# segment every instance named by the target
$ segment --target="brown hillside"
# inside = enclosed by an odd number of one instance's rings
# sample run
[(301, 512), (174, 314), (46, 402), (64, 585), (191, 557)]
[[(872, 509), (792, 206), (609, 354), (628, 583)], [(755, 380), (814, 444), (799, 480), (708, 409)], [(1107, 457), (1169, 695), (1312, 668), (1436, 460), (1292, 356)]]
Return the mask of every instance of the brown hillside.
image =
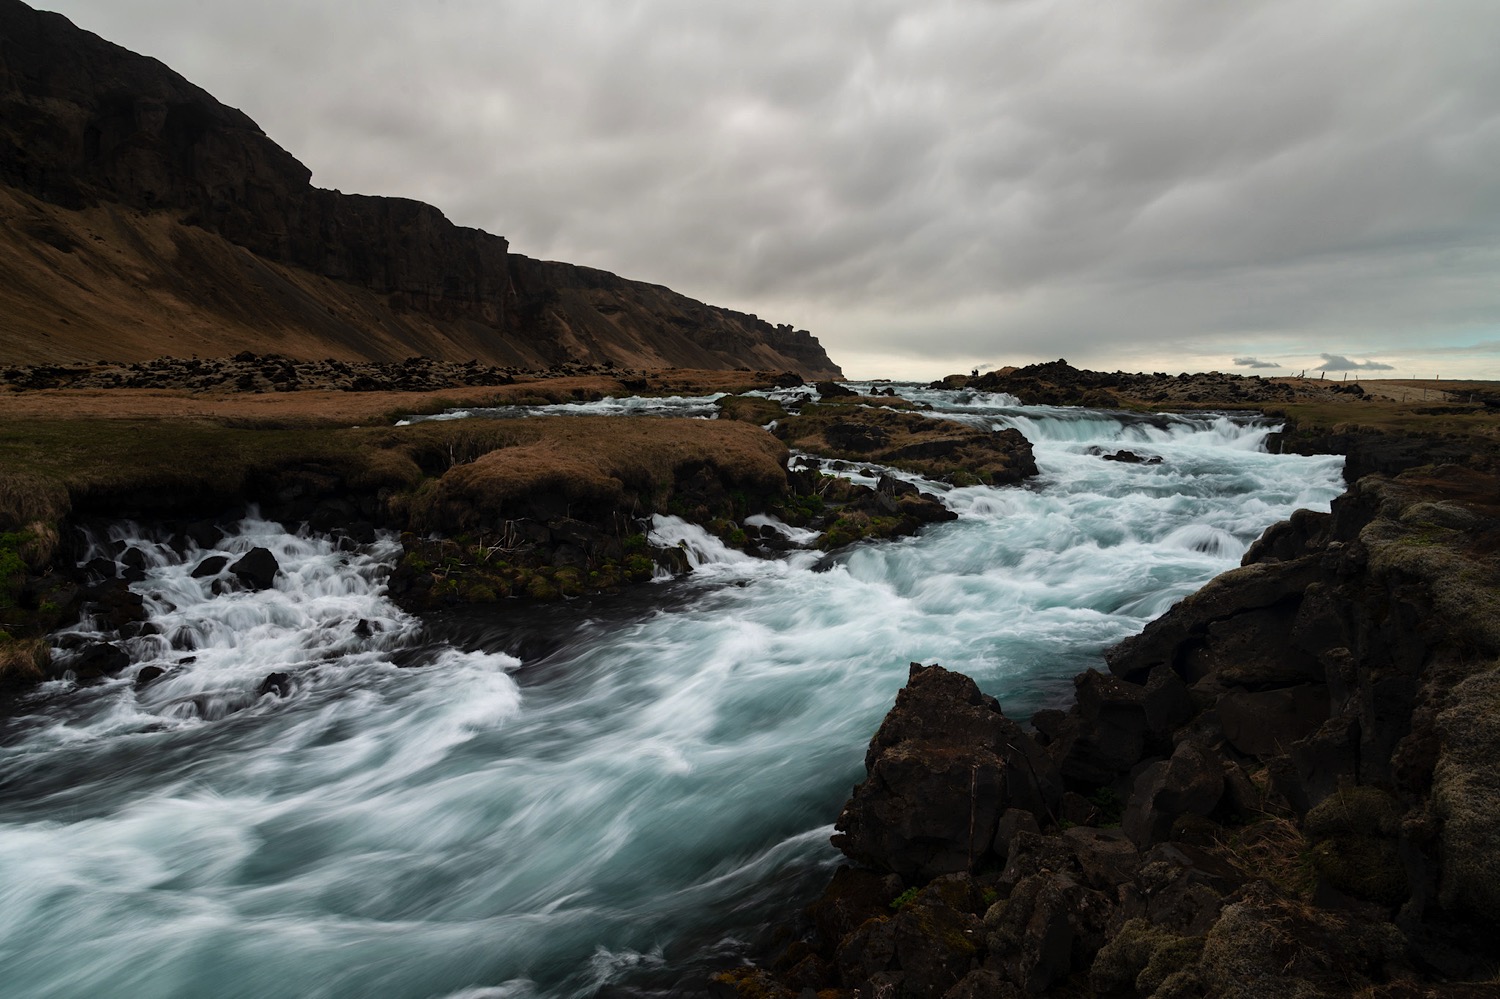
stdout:
[(414, 354), (536, 368), (572, 361), (637, 367), (782, 368), (811, 377), (837, 376), (838, 369), (811, 335), (601, 271), (512, 255), (504, 238), (453, 224), (435, 207), (408, 200), (343, 194), (310, 186), (310, 172), (247, 118), (163, 66), (16, 0), (0, 0), (0, 362), (140, 360), (158, 356), (271, 350), (294, 357), (393, 360)]

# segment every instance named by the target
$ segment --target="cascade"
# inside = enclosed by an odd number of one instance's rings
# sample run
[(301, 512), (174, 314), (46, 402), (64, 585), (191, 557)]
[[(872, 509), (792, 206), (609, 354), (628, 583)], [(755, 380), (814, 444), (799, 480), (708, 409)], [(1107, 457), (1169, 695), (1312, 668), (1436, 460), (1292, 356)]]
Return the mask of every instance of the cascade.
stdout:
[[(1070, 676), (1237, 560), (1261, 530), (1302, 506), (1323, 510), (1341, 489), (1341, 459), (1265, 454), (1269, 423), (1221, 415), (1164, 417), (1018, 406), (1012, 398), (909, 388), (902, 391), (939, 414), (1032, 433), (1041, 477), (1024, 488), (925, 486), (960, 516), (915, 538), (767, 561), (747, 557), (676, 517), (653, 518), (653, 542), (683, 546), (696, 571), (684, 579), (647, 585), (651, 600), (585, 601), (557, 610), (553, 638), (540, 652), (513, 655), (524, 606), (419, 620), (396, 609), (382, 588), (399, 546), (387, 537), (354, 551), (253, 518), (235, 525), (217, 547), (176, 552), (134, 525), (117, 525), (97, 550), (141, 549), (151, 629), (127, 639), (88, 621), (54, 641), (120, 640), (133, 660), (124, 674), (89, 687), (50, 683), (0, 723), (0, 930), (9, 996), (592, 996), (600, 987), (668, 988), (736, 960), (823, 881), (839, 857), (826, 840), (874, 730), (916, 659), (963, 669), (1019, 719), (1071, 696)], [(272, 588), (254, 592), (191, 573), (210, 554), (237, 556), (256, 546), (272, 550), (282, 569)], [(290, 677), (286, 691), (258, 692), (270, 672)], [(1124, 448), (1156, 464), (1104, 460)], [(150, 664), (166, 672), (140, 687), (133, 680)]]

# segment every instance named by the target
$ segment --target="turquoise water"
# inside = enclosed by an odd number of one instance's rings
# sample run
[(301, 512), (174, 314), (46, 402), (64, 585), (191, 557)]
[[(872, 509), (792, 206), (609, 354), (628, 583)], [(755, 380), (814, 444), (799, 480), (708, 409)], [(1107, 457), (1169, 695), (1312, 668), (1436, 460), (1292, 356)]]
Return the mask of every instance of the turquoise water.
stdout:
[[(261, 521), (244, 521), (224, 551), (270, 546), (287, 571), (273, 591), (216, 596), (188, 574), (206, 552), (179, 557), (125, 524), (114, 535), (149, 554), (145, 594), (163, 634), (129, 641), (134, 663), (121, 678), (83, 689), (54, 682), (0, 725), (0, 986), (6, 996), (592, 996), (602, 987), (691, 989), (710, 968), (732, 964), (776, 921), (796, 911), (839, 858), (826, 841), (874, 730), (916, 659), (967, 671), (1016, 718), (1067, 698), (1072, 674), (1239, 558), (1250, 540), (1298, 507), (1324, 508), (1341, 489), (1340, 460), (1264, 454), (1266, 427), (1219, 417), (1157, 420), (1020, 406), (1005, 397), (909, 392), (978, 426), (1018, 426), (1034, 441), (1043, 476), (1025, 488), (936, 489), (961, 518), (914, 539), (857, 548), (830, 560), (806, 552), (772, 563), (730, 553), (692, 526), (660, 518), (651, 529), (694, 550), (695, 574), (619, 598), (538, 609), (512, 605), (418, 621), (385, 600), (381, 583), (398, 546), (386, 539), (354, 555)], [(255, 697), (255, 688), (273, 670), (292, 676), (291, 697)], [(1114, 463), (1088, 452), (1124, 448), (1164, 459), (1156, 465)], [(150, 663), (172, 670), (138, 691), (131, 676)]]

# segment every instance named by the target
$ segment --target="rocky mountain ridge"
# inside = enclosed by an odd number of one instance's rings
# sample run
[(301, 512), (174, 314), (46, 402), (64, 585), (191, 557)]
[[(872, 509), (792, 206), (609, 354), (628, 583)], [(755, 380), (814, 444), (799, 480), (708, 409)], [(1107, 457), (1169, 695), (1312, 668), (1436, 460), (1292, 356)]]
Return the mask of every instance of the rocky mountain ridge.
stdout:
[(392, 361), (414, 354), (540, 368), (562, 363), (615, 363), (630, 367), (775, 368), (834, 378), (840, 373), (812, 335), (598, 270), (512, 254), (505, 238), (451, 223), (436, 207), (411, 200), (346, 194), (311, 186), (311, 172), (239, 110), (227, 107), (156, 60), (138, 55), (16, 0), (0, 0), (0, 289), (0, 359), (12, 362), (139, 360), (167, 354), (222, 355), (269, 348), (293, 356)]

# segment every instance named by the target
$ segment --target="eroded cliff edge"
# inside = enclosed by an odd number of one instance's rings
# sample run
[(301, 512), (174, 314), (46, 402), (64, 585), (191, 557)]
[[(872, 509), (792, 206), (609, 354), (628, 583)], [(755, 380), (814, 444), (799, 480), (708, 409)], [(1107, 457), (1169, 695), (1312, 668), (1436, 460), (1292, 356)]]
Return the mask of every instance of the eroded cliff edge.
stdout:
[(776, 368), (824, 379), (840, 371), (810, 334), (598, 270), (511, 254), (505, 238), (453, 224), (434, 206), (404, 199), (353, 195), (312, 187), (310, 171), (249, 119), (162, 65), (77, 28), (61, 15), (34, 10), (18, 0), (0, 0), (0, 306), (8, 320), (0, 330), (0, 360), (24, 363), (274, 351), (296, 357), (395, 360), (414, 354), (532, 368), (611, 362), (625, 367)]
[(807, 989), (912, 996), (1379, 996), (1496, 994), (1494, 952), (1500, 894), (1500, 570), (1500, 481), (1487, 472), (1449, 466), (1360, 479), (1326, 516), (1304, 512), (1273, 528), (1228, 572), (1108, 654), (1109, 671), (1081, 674), (1073, 709), (1040, 713), (1023, 728), (962, 674), (919, 664), (868, 748), (867, 774), (838, 818), (836, 843), (851, 860), (807, 913), (797, 938), (768, 968), (728, 971), (716, 984), (725, 994), (795, 995)]

